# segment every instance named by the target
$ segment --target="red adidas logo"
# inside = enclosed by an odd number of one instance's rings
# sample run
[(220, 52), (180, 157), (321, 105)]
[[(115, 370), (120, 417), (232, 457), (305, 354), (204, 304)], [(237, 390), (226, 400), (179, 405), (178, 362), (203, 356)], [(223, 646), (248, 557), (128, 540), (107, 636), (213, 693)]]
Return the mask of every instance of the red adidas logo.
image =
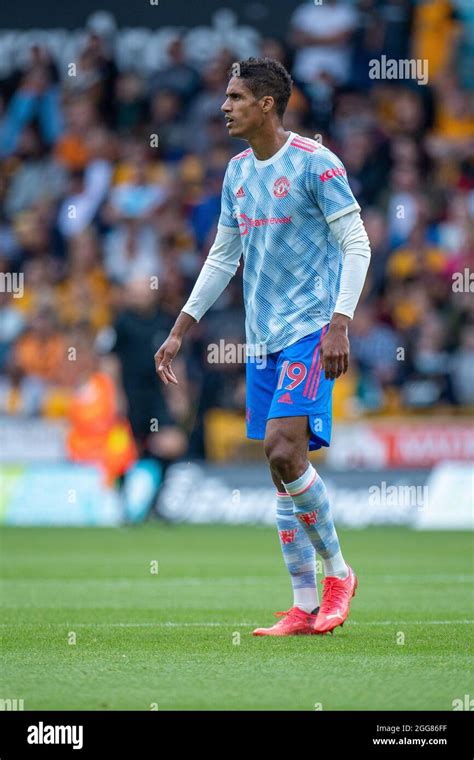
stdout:
[(245, 195), (245, 193), (243, 188), (242, 185), (238, 191), (237, 190), (236, 197), (244, 197)]
[(292, 404), (293, 402), (289, 392), (283, 394), (278, 400), (279, 403), (283, 403)]

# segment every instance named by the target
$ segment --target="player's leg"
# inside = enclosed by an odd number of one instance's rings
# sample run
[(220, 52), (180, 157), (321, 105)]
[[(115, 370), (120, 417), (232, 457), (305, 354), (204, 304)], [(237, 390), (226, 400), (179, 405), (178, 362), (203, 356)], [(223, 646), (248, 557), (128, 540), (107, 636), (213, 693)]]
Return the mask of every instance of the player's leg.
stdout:
[(295, 508), (295, 513), (300, 523), (304, 528), (314, 547), (323, 560), (324, 574), (343, 578), (347, 577), (348, 571), (342, 555), (329, 504), (327, 492), (323, 481), (307, 458), (308, 442), (311, 434), (307, 416), (271, 418), (267, 424), (267, 432), (264, 444), (264, 449), (271, 468), (281, 480), (285, 490), (292, 498)]
[(350, 602), (357, 586), (357, 580), (352, 570), (344, 561), (333, 520), (327, 493), (324, 483), (310, 462), (303, 461), (302, 448), (307, 446), (310, 430), (307, 417), (269, 419), (267, 426), (267, 435), (265, 441), (265, 452), (272, 469), (282, 481), (286, 492), (292, 499), (297, 520), (318, 554), (322, 557), (325, 572), (323, 600), (313, 628), (315, 633), (324, 633), (330, 631), (335, 627), (343, 624), (348, 615)]
[[(276, 473), (271, 471), (271, 475), (276, 489), (276, 522), (283, 558), (290, 575), (293, 592), (293, 603), (292, 612), (270, 628), (259, 628), (254, 631), (254, 635), (291, 635), (303, 633), (312, 633), (319, 604), (316, 580), (314, 548), (305, 533), (294, 514), (293, 502)], [(265, 365), (247, 361), (246, 370), (246, 378), (247, 408), (246, 412), (247, 436), (264, 440), (267, 417), (273, 397), (276, 379), (275, 373), (276, 359), (271, 354)]]
[(282, 483), (276, 474), (271, 471), (273, 481), (277, 489), (276, 494), (276, 522), (280, 544), (284, 561), (290, 575), (293, 591), (293, 605), (308, 613), (316, 614), (319, 603), (316, 574), (316, 554), (314, 548), (305, 531), (301, 526), (294, 512), (294, 505), (291, 496), (285, 491)]
[(321, 370), (319, 355), (320, 344), (325, 332), (325, 328), (307, 336), (281, 352), (277, 365), (278, 380), (268, 419), (264, 447), (271, 469), (283, 483), (285, 491), (292, 497), (296, 516), (318, 554), (322, 559), (325, 573), (323, 600), (317, 622), (328, 629), (342, 623), (347, 617), (350, 599), (355, 591), (357, 581), (351, 569), (344, 561), (333, 520), (326, 488), (321, 478), (307, 458), (307, 448), (316, 449), (329, 444), (331, 431), (331, 408), (333, 381), (327, 380)]

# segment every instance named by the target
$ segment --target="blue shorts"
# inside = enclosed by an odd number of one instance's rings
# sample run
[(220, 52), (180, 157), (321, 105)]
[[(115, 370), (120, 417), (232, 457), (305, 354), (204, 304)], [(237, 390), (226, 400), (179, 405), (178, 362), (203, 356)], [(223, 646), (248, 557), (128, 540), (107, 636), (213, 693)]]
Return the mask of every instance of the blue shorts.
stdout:
[(265, 436), (266, 423), (268, 419), (283, 417), (307, 416), (311, 432), (309, 443), (309, 450), (315, 450), (330, 444), (332, 421), (332, 393), (334, 380), (327, 380), (321, 366), (319, 347), (328, 328), (326, 324), (323, 328), (304, 337), (282, 350), (266, 355), (263, 359), (246, 357), (246, 429), (248, 438), (263, 440)]

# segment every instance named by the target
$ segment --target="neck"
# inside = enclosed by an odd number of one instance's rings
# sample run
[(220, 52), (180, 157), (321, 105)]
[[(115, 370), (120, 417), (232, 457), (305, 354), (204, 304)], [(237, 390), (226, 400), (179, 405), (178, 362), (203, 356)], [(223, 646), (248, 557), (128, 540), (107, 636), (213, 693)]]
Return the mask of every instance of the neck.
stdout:
[(247, 138), (257, 160), (266, 160), (270, 158), (279, 151), (289, 138), (290, 132), (285, 130), (283, 125), (279, 124), (276, 128), (272, 125), (267, 128), (260, 129), (258, 133), (248, 138)]

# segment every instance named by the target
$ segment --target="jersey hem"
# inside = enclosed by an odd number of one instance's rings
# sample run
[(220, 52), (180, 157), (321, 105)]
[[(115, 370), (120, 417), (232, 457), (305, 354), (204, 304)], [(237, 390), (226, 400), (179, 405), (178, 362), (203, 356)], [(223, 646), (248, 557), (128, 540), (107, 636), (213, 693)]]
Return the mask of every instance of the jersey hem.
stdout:
[[(267, 354), (275, 353), (282, 350), (287, 348), (307, 336), (321, 329), (330, 322), (330, 318), (323, 321), (316, 323), (313, 325), (306, 328), (299, 333), (298, 333), (288, 341), (284, 341), (283, 344), (276, 343), (275, 346), (277, 347), (273, 347), (273, 343), (267, 346)], [(255, 345), (262, 345), (260, 342)]]

